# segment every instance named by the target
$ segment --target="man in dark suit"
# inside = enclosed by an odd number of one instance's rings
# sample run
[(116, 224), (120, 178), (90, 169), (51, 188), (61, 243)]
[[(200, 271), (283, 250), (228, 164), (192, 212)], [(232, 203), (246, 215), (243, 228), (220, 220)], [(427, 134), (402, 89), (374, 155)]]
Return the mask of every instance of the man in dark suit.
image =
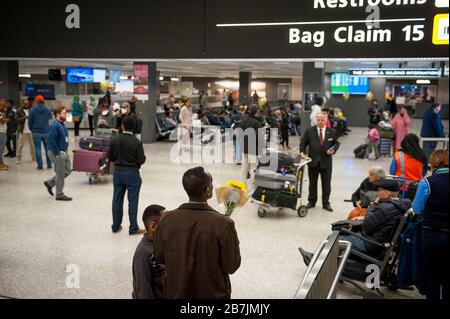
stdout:
[(338, 141), (336, 132), (334, 129), (326, 127), (327, 115), (326, 113), (319, 113), (316, 119), (316, 125), (306, 130), (300, 145), (300, 152), (306, 154), (307, 147), (309, 147), (308, 154), (312, 161), (309, 165), (308, 171), (310, 183), (309, 188), (308, 208), (314, 208), (317, 201), (317, 183), (319, 175), (321, 176), (322, 186), (322, 203), (324, 209), (331, 212), (333, 211), (329, 201), (331, 190), (332, 164), (332, 155), (334, 155), (338, 149), (340, 145)]

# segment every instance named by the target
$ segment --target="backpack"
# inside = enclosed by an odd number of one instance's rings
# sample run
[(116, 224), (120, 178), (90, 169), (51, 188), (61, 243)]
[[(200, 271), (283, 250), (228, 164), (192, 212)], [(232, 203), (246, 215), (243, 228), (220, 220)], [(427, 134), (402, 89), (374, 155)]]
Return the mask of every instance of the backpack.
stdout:
[(364, 158), (368, 145), (366, 144), (364, 144), (359, 146), (354, 150), (355, 158), (360, 158), (360, 159)]
[(375, 143), (380, 141), (380, 134), (377, 129), (371, 129), (369, 132), (368, 136), (369, 142)]

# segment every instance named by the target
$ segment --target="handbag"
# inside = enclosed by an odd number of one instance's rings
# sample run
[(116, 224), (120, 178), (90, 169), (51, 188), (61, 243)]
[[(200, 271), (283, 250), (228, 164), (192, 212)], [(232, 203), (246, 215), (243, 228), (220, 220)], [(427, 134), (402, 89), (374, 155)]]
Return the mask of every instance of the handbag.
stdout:
[(72, 119), (73, 122), (76, 123), (80, 122), (81, 117), (79, 116), (73, 116)]
[(360, 194), (360, 206), (363, 208), (367, 208), (369, 207), (371, 203), (375, 201), (377, 197), (377, 192), (375, 191), (365, 191), (367, 192), (361, 191)]
[(361, 230), (362, 225), (362, 221), (360, 220), (341, 220), (343, 221), (338, 221), (332, 224), (332, 231), (340, 231), (343, 229), (350, 230), (354, 232)]

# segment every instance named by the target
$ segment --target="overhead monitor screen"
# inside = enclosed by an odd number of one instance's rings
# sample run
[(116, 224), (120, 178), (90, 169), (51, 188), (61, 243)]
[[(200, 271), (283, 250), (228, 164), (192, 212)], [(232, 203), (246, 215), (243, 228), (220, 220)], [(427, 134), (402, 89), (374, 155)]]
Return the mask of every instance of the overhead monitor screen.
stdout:
[(98, 69), (94, 69), (93, 72), (93, 82), (96, 83), (101, 83), (105, 81), (106, 79), (106, 70)]
[(331, 81), (331, 94), (352, 94), (359, 95), (357, 94), (363, 95), (369, 93), (369, 78), (365, 77), (351, 76), (347, 73), (333, 73)]
[(70, 83), (93, 83), (94, 81), (94, 69), (90, 68), (67, 68), (66, 71), (67, 82)]
[(109, 81), (112, 83), (116, 83), (120, 82), (121, 72), (120, 70), (115, 70), (111, 69), (109, 73)]
[(134, 81), (132, 80), (121, 80), (121, 81), (115, 84), (115, 88), (114, 92), (117, 93), (133, 93), (134, 91)]
[(369, 90), (369, 79), (366, 77), (349, 77), (348, 83), (349, 85), (348, 90), (350, 94), (359, 94), (364, 95), (368, 94)]
[(333, 73), (331, 79), (331, 93), (334, 94), (345, 94), (349, 93), (349, 77), (348, 73)]

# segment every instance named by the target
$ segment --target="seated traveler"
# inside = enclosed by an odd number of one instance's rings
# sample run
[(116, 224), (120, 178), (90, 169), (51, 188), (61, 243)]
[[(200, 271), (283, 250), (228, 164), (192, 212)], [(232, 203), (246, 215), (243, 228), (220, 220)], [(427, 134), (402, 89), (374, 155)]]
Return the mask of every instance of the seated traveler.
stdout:
[(363, 181), (357, 190), (353, 194), (351, 199), (354, 206), (354, 208), (350, 213), (348, 217), (349, 220), (366, 215), (369, 206), (374, 199), (376, 199), (371, 196), (376, 196), (377, 190), (376, 183), (384, 179), (386, 174), (384, 169), (380, 166), (376, 165), (371, 167), (369, 171), (369, 176), (365, 179)]
[[(391, 235), (398, 223), (400, 218), (411, 208), (411, 201), (407, 199), (398, 199), (400, 188), (397, 181), (384, 179), (376, 184), (377, 190), (377, 198), (373, 204), (369, 207), (365, 217), (358, 217), (362, 221), (360, 226), (361, 231), (355, 232), (356, 235), (340, 235), (337, 239), (350, 242), (352, 245), (352, 250), (360, 252), (375, 257), (381, 253), (380, 248), (376, 245), (366, 241), (362, 237), (382, 244), (389, 240), (390, 235)], [(305, 251), (300, 248), (305, 264), (309, 265), (310, 261), (312, 260), (313, 254)]]
[(163, 132), (170, 131), (174, 130), (177, 126), (177, 124), (173, 118), (173, 112), (169, 111), (170, 112), (167, 112), (165, 117), (162, 118), (162, 130)]

